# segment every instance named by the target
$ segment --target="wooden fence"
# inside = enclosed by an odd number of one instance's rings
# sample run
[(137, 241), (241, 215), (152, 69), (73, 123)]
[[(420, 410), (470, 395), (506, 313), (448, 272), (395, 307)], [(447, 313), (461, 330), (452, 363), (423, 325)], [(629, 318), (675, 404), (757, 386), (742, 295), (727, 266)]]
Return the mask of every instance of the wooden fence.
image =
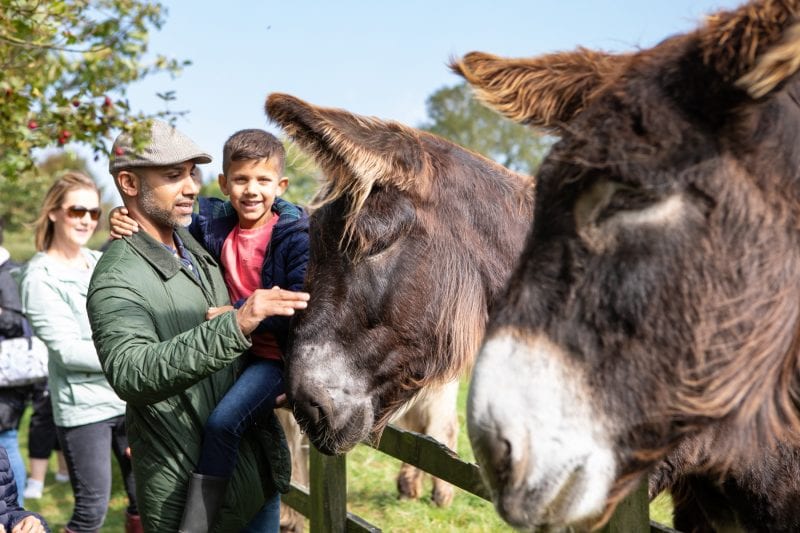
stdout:
[[(310, 464), (310, 491), (293, 485), (291, 491), (282, 498), (284, 502), (309, 518), (311, 533), (348, 533), (381, 532), (380, 528), (347, 511), (346, 456), (333, 457), (322, 455), (312, 445)], [(476, 464), (464, 462), (451, 450), (431, 437), (403, 430), (390, 425), (384, 432), (376, 449), (390, 456), (417, 467), (485, 500), (491, 500), (483, 484)], [(608, 524), (602, 529), (600, 533), (635, 533), (639, 532), (662, 533), (676, 533), (670, 528), (650, 521), (646, 483), (620, 504)]]

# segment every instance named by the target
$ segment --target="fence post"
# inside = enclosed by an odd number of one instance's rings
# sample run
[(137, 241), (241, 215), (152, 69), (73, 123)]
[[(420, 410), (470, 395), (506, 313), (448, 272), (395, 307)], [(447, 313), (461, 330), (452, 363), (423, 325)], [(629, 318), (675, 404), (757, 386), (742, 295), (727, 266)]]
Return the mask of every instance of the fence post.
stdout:
[(644, 482), (620, 503), (608, 523), (600, 531), (600, 533), (615, 533), (650, 532), (649, 506), (647, 479), (646, 476)]
[(347, 513), (346, 459), (344, 455), (331, 457), (322, 454), (311, 445), (310, 454), (310, 533), (340, 533), (346, 530)]

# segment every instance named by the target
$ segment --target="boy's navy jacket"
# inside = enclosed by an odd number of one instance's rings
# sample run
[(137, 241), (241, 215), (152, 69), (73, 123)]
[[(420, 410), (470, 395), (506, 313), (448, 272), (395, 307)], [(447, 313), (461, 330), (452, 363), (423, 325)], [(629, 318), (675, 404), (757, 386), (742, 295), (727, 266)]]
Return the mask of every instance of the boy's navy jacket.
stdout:
[(46, 522), (39, 514), (25, 510), (18, 505), (18, 493), (16, 483), (6, 449), (0, 446), (0, 522), (5, 528), (5, 532), (10, 532), (14, 526), (27, 516), (34, 516), (39, 519), (48, 533), (51, 532)]
[[(309, 256), (309, 225), (307, 213), (300, 207), (278, 197), (273, 203), (272, 211), (280, 217), (274, 228), (265, 256), (261, 274), (261, 287), (267, 289), (277, 286), (283, 289), (295, 291), (302, 290)], [(188, 231), (218, 260), (221, 256), (223, 243), (230, 233), (238, 224), (238, 216), (230, 202), (214, 198), (200, 197), (199, 202), (199, 211), (193, 217)], [(290, 317), (274, 316), (263, 320), (255, 332), (267, 331), (274, 335), (281, 349), (285, 353)], [(244, 300), (233, 303), (238, 308), (243, 304)]]

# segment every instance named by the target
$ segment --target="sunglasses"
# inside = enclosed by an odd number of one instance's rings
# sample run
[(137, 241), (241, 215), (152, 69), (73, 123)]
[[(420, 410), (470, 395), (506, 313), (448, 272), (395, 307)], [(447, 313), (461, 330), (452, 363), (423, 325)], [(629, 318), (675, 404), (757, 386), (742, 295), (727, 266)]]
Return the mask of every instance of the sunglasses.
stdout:
[(82, 218), (88, 213), (93, 221), (99, 220), (102, 211), (101, 208), (88, 208), (81, 206), (76, 205), (64, 208), (68, 217), (73, 218)]

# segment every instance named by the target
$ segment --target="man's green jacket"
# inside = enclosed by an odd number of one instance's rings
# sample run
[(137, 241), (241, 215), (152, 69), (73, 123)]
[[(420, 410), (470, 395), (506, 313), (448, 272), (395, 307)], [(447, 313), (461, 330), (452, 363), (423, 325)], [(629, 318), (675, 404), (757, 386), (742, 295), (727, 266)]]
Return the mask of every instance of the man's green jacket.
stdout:
[[(181, 519), (190, 475), (198, 459), (205, 420), (233, 382), (241, 353), (250, 347), (250, 342), (240, 331), (233, 311), (205, 321), (206, 309), (228, 304), (228, 294), (217, 263), (185, 230), (179, 229), (178, 234), (193, 258), (193, 269), (187, 268), (162, 245), (143, 231), (112, 243), (97, 265), (90, 285), (87, 304), (94, 340), (103, 369), (111, 386), (127, 404), (126, 418), (137, 490), (138, 504), (145, 531), (163, 533), (176, 531)], [(246, 433), (240, 447), (238, 460), (215, 531), (230, 532), (241, 530), (263, 505), (266, 497), (288, 489), (291, 466), (284, 436), (275, 415), (271, 413)]]

